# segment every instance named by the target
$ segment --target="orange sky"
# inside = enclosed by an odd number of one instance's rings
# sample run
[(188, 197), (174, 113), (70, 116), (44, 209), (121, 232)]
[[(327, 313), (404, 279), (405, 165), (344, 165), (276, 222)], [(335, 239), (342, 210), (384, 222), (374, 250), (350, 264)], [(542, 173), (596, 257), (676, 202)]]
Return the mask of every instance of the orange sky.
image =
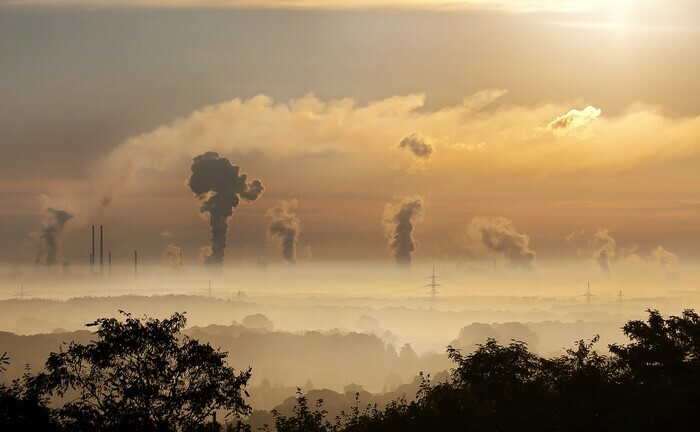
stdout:
[[(464, 10), (364, 10), (321, 12), (313, 9), (293, 11), (264, 8), (211, 12), (190, 1), (186, 10), (158, 11), (159, 3), (143, 2), (131, 10), (66, 8), (57, 0), (53, 6), (0, 7), (0, 59), (11, 66), (0, 71), (6, 97), (0, 103), (3, 125), (0, 173), (1, 252), (3, 261), (34, 258), (29, 234), (40, 222), (44, 207), (64, 208), (75, 214), (62, 237), (65, 260), (84, 260), (87, 226), (100, 220), (99, 201), (105, 194), (113, 199), (102, 220), (114, 235), (114, 247), (130, 250), (138, 244), (155, 262), (171, 240), (193, 258), (208, 241), (208, 224), (200, 217), (196, 200), (185, 185), (192, 157), (209, 150), (217, 151), (267, 187), (260, 201), (237, 208), (232, 219), (228, 254), (233, 260), (282, 259), (266, 234), (265, 212), (282, 200), (299, 200), (295, 210), (303, 227), (298, 247), (311, 249), (315, 260), (371, 259), (391, 260), (381, 220), (386, 204), (412, 194), (425, 200), (424, 219), (415, 223), (416, 259), (498, 259), (514, 265), (517, 255), (475, 244), (469, 230), (480, 220), (538, 258), (592, 261), (605, 245), (598, 234), (607, 231), (614, 240), (614, 260), (633, 265), (660, 266), (659, 249), (681, 261), (698, 257), (700, 102), (689, 96), (700, 90), (695, 74), (700, 62), (696, 6), (678, 2), (617, 2), (600, 10), (600, 2), (576, 2), (587, 7), (554, 12), (551, 2), (530, 2), (538, 12), (513, 11), (512, 2), (503, 2), (504, 11), (487, 10), (475, 2)], [(173, 232), (173, 240), (161, 237), (164, 229)]]

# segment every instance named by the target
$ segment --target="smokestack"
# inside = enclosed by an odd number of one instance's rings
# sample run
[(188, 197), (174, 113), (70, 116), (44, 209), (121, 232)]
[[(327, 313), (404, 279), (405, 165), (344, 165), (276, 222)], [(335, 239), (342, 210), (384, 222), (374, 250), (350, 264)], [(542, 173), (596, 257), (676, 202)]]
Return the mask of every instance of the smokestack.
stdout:
[(108, 251), (108, 276), (111, 277), (111, 270), (112, 256), (111, 251), (112, 250)]
[(100, 225), (100, 276), (103, 276), (104, 259), (103, 246), (103, 225)]
[(95, 225), (92, 225), (92, 239), (91, 258), (91, 262), (90, 264), (91, 268), (91, 272), (95, 262)]
[(136, 249), (134, 252), (134, 276), (137, 277), (138, 273), (138, 252)]

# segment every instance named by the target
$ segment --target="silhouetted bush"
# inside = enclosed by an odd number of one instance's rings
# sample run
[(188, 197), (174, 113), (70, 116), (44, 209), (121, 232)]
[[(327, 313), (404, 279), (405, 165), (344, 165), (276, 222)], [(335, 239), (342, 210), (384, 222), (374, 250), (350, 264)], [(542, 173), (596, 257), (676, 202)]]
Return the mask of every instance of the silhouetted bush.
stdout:
[(469, 355), (462, 355), (459, 350), (448, 346), (448, 354), (455, 364), (448, 382), (432, 384), (428, 377), (423, 377), (421, 386), (413, 401), (398, 399), (382, 410), (370, 405), (363, 410), (358, 407), (331, 422), (326, 419), (321, 400), (311, 412), (305, 398), (299, 394), (297, 406), (291, 418), (275, 414), (275, 424), (279, 431), (290, 432), (303, 430), (300, 426), (311, 420), (314, 431), (331, 432), (467, 430), (472, 431), (611, 431), (616, 430), (653, 431), (691, 431), (700, 428), (700, 318), (693, 310), (686, 310), (682, 315), (663, 319), (658, 312), (650, 310), (648, 321), (630, 321), (622, 329), (632, 342), (627, 345), (610, 345), (611, 356), (600, 355), (592, 349), (598, 337), (587, 343), (582, 340), (560, 357), (547, 359), (529, 352), (525, 343), (516, 341), (504, 346), (490, 338)]
[[(360, 392), (355, 393), (355, 403), (330, 420), (320, 398), (311, 407), (307, 398), (299, 389), (290, 416), (273, 409), (269, 424), (260, 429), (282, 432), (344, 432), (464, 430), (469, 431), (695, 431), (700, 423), (700, 318), (692, 309), (666, 319), (651, 309), (647, 321), (630, 321), (622, 329), (631, 341), (626, 345), (610, 345), (610, 356), (595, 352), (596, 335), (589, 343), (582, 340), (560, 357), (544, 358), (530, 352), (524, 342), (515, 341), (503, 346), (491, 338), (466, 355), (448, 346), (447, 355), (455, 363), (448, 380), (434, 382), (422, 374), (415, 399), (398, 398), (380, 409), (376, 404), (361, 407)], [(185, 324), (184, 315), (176, 314), (167, 320), (136, 319), (125, 313), (127, 320), (101, 319), (95, 321), (97, 340), (84, 345), (75, 343), (48, 358), (46, 371), (32, 377), (28, 372), (9, 386), (0, 386), (0, 426), (2, 431), (29, 430), (58, 431), (251, 431), (251, 427), (240, 421), (252, 412), (243, 398), (251, 370), (237, 374), (224, 363), (225, 354), (180, 334)], [(224, 427), (207, 419), (216, 409), (227, 409), (235, 415)], [(69, 400), (56, 408), (49, 408), (48, 398), (55, 395)], [(8, 357), (0, 356), (0, 369), (4, 369)], [(255, 412), (258, 417), (265, 417), (265, 412)]]

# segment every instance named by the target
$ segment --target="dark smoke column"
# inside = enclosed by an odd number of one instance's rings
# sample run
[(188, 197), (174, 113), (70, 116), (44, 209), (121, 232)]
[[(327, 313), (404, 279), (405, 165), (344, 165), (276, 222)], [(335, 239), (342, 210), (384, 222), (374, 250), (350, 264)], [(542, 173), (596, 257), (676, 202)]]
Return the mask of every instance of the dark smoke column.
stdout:
[(47, 208), (45, 214), (45, 218), (37, 230), (32, 234), (37, 244), (37, 256), (36, 261), (37, 265), (41, 261), (41, 257), (46, 254), (46, 265), (51, 266), (57, 264), (59, 248), (59, 238), (67, 222), (74, 216), (65, 210), (59, 210), (51, 208)]
[(227, 219), (233, 214), (233, 209), (239, 205), (241, 199), (251, 202), (257, 200), (265, 189), (259, 179), (248, 183), (246, 174), (240, 174), (240, 168), (233, 164), (226, 158), (222, 158), (215, 152), (207, 152), (194, 158), (191, 168), (192, 173), (187, 184), (202, 203), (201, 212), (208, 212), (210, 216), (211, 238), (211, 252), (204, 258), (205, 266), (222, 267), (225, 252), (228, 227)]
[(301, 229), (299, 218), (290, 210), (298, 204), (296, 199), (291, 201), (283, 201), (268, 211), (266, 216), (270, 221), (267, 230), (267, 235), (268, 239), (272, 240), (279, 239), (280, 245), (283, 257), (290, 264), (295, 264), (297, 261), (296, 250)]
[(416, 195), (405, 197), (395, 203), (390, 203), (386, 205), (384, 215), (384, 222), (385, 234), (389, 242), (389, 248), (393, 253), (398, 264), (408, 266), (411, 262), (411, 254), (416, 248), (418, 244), (413, 237), (414, 224), (422, 221), (423, 215), (424, 200), (421, 196)]

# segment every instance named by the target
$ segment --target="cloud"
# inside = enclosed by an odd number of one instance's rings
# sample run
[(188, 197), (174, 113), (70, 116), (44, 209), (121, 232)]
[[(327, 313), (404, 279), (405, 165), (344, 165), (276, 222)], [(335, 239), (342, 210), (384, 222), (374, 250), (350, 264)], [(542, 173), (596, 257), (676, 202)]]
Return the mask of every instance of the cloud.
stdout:
[[(539, 177), (563, 173), (614, 173), (631, 168), (639, 169), (700, 154), (700, 117), (673, 119), (665, 117), (655, 107), (637, 106), (616, 117), (599, 117), (592, 123), (597, 109), (572, 110), (565, 104), (549, 104), (536, 106), (492, 105), (504, 93), (501, 89), (477, 93), (464, 99), (460, 104), (436, 110), (424, 110), (425, 94), (396, 96), (358, 106), (352, 99), (323, 101), (311, 94), (279, 104), (263, 94), (247, 100), (236, 99), (203, 108), (152, 131), (126, 140), (96, 165), (90, 183), (94, 188), (94, 211), (99, 212), (143, 171), (165, 170), (213, 148), (221, 152), (263, 155), (279, 158), (292, 158), (319, 155), (350, 160), (349, 155), (358, 156), (353, 160), (365, 160), (369, 157), (385, 166), (396, 164), (395, 144), (406, 137), (406, 130), (420, 130), (422, 136), (445, 137), (440, 139), (442, 152), (430, 154), (431, 172), (454, 172), (472, 168), (484, 174), (501, 175), (505, 172)], [(572, 133), (583, 124), (586, 134)], [(70, 202), (85, 201), (81, 196)], [(562, 112), (569, 112), (564, 116), (556, 117)]]
[(434, 150), (433, 146), (427, 142), (425, 138), (417, 133), (413, 133), (410, 135), (405, 137), (401, 140), (399, 144), (399, 148), (407, 149), (410, 150), (413, 155), (418, 158), (429, 159), (432, 154)]
[(418, 246), (418, 242), (414, 239), (413, 234), (414, 227), (416, 223), (422, 222), (424, 214), (424, 198), (418, 195), (413, 195), (399, 198), (393, 202), (385, 204), (383, 219), (384, 231), (389, 243), (388, 245), (399, 265), (410, 265), (411, 261), (411, 255)]
[(543, 11), (572, 11), (589, 10), (593, 8), (592, 2), (564, 2), (560, 0), (443, 0), (439, 1), (423, 0), (0, 0), (0, 6), (49, 6), (116, 7), (151, 7), (184, 8), (249, 8), (282, 9), (347, 9), (380, 8), (401, 9), (412, 8), (434, 10), (486, 9), (524, 12)]
[(489, 219), (482, 217), (476, 217), (471, 220), (462, 238), (463, 246), (468, 255), (475, 258), (490, 257), (499, 257), (505, 259), (507, 263), (516, 268), (533, 269), (536, 255), (529, 245), (530, 237), (517, 232), (511, 221), (503, 217), (498, 217), (494, 219)]
[(557, 135), (562, 135), (571, 134), (598, 118), (602, 113), (601, 109), (590, 106), (588, 106), (582, 110), (573, 109), (564, 115), (558, 117), (548, 124), (547, 128)]

